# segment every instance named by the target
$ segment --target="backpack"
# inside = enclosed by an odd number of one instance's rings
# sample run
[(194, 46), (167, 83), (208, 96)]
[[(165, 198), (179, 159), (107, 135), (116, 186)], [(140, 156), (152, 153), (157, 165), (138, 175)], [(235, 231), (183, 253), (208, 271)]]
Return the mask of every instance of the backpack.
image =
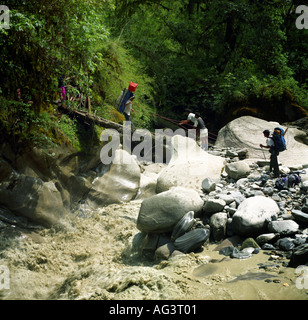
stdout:
[(286, 150), (286, 142), (284, 138), (284, 134), (285, 134), (284, 130), (280, 127), (276, 127), (272, 136), (271, 137), (271, 138), (274, 142), (274, 150), (279, 151), (277, 152), (281, 152), (285, 150)]
[(133, 92), (135, 92), (138, 85), (137, 83), (130, 82), (128, 89), (126, 88), (123, 89), (121, 93), (116, 102), (115, 108), (122, 113), (124, 112), (125, 106), (127, 101), (134, 95)]
[(123, 89), (121, 93), (116, 102), (115, 108), (122, 113), (124, 112), (125, 106), (128, 99), (134, 94), (126, 88), (124, 89)]
[(304, 174), (307, 172), (303, 171), (301, 172), (292, 172), (286, 176), (283, 177), (276, 180), (275, 184), (275, 188), (279, 190), (286, 190), (291, 187), (293, 187), (301, 182), (301, 179), (300, 174)]

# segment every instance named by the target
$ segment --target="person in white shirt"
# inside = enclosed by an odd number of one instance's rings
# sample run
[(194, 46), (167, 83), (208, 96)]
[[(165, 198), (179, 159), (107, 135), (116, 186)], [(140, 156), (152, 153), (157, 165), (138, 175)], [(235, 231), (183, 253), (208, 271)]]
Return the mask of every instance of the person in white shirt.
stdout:
[(179, 125), (191, 124), (192, 122), (193, 127), (196, 128), (197, 128), (198, 124), (197, 118), (196, 118), (194, 113), (193, 113), (189, 110), (187, 109), (185, 112), (187, 116), (187, 119), (185, 120), (180, 121)]
[(260, 144), (260, 147), (263, 148), (267, 148), (271, 154), (270, 159), (270, 170), (269, 168), (270, 173), (271, 173), (273, 169), (274, 174), (274, 178), (278, 178), (279, 176), (279, 172), (278, 157), (279, 153), (276, 149), (275, 151), (275, 145), (274, 141), (270, 136), (270, 131), (268, 130), (264, 130), (263, 133), (265, 138), (267, 138), (266, 143), (266, 145)]

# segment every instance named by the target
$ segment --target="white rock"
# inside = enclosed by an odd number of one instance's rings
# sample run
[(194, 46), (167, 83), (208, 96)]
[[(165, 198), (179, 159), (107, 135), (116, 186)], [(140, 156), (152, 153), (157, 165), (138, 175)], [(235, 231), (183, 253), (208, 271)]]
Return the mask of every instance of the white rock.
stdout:
[(279, 208), (275, 201), (269, 198), (262, 196), (255, 196), (246, 199), (240, 204), (236, 212), (233, 216), (232, 223), (232, 229), (236, 234), (246, 236), (255, 236), (260, 234), (267, 230), (267, 221), (279, 213)]

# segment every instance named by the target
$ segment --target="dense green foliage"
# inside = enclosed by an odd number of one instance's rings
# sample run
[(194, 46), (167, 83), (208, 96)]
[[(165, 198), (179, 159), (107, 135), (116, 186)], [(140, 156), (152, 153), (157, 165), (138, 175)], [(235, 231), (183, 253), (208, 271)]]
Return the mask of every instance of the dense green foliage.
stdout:
[(259, 99), (262, 103), (273, 99), (279, 102), (285, 98), (285, 93), (289, 92), (299, 105), (308, 108), (307, 90), (308, 76), (307, 52), (308, 53), (307, 29), (298, 30), (295, 25), (296, 18), (295, 9), (301, 1), (270, 1), (228, 0), (142, 1), (127, 0), (129, 1), (119, 1), (118, 18), (115, 23), (115, 28), (126, 40), (127, 47), (132, 48), (134, 53), (148, 68), (148, 72), (155, 80), (157, 97), (166, 112), (176, 114), (187, 106), (206, 114), (213, 110), (215, 114), (234, 103), (248, 105), (250, 100)]
[[(294, 9), (302, 2), (295, 0), (214, 0), (93, 0), (89, 1), (79, 0), (8, 0), (4, 3), (10, 10), (10, 29), (0, 28), (0, 48), (1, 52), (0, 69), (0, 114), (1, 132), (43, 142), (47, 139), (46, 127), (51, 132), (64, 131), (73, 143), (82, 149), (80, 142), (73, 140), (80, 129), (73, 120), (57, 118), (54, 102), (58, 97), (58, 78), (64, 74), (70, 105), (75, 108), (89, 108), (88, 100), (91, 104), (91, 112), (120, 123), (124, 118), (113, 108), (120, 91), (132, 81), (139, 83), (133, 116), (136, 126), (152, 128), (157, 124), (153, 113), (162, 114), (171, 118), (181, 119), (183, 110), (188, 107), (199, 111), (209, 119), (220, 116), (229, 108), (236, 106), (248, 107), (261, 105), (268, 106), (282, 103), (295, 105), (308, 109), (307, 87), (308, 79), (308, 53), (307, 29), (296, 29), (295, 22), (298, 16)], [(22, 101), (18, 102), (16, 92), (21, 87)], [(100, 133), (95, 127), (91, 132)]]

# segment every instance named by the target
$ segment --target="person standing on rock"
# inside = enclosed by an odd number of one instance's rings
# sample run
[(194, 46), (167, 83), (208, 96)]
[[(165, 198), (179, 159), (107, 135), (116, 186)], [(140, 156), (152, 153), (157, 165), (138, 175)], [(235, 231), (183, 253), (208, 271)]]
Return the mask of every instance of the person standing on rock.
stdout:
[(266, 143), (266, 145), (260, 144), (260, 147), (269, 149), (270, 155), (271, 153), (270, 160), (270, 170), (269, 168), (270, 173), (271, 173), (273, 169), (274, 174), (274, 178), (278, 178), (279, 176), (279, 172), (278, 157), (279, 153), (275, 148), (274, 140), (270, 137), (270, 131), (268, 130), (264, 130), (263, 133), (265, 138), (267, 138)]

